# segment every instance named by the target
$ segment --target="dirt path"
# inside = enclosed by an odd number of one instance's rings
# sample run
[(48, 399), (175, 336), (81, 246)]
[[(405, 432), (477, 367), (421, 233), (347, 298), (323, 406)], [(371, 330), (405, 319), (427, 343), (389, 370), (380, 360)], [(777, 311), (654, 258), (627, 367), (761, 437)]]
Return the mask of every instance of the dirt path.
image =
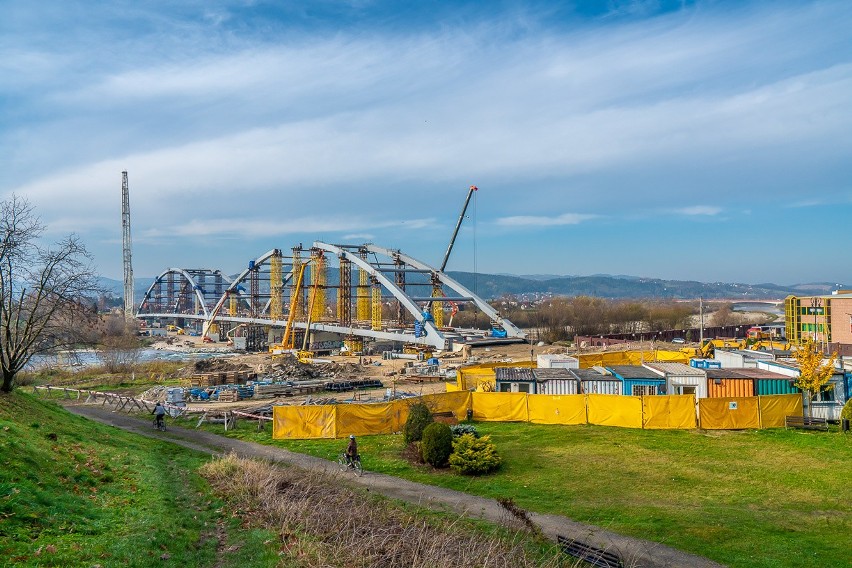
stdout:
[[(232, 452), (242, 457), (260, 458), (306, 469), (337, 472), (336, 464), (323, 459), (296, 453), (283, 449), (227, 438), (203, 431), (172, 427), (164, 433), (153, 430), (149, 421), (95, 406), (67, 405), (69, 411), (88, 418), (146, 436), (164, 439), (185, 447), (214, 455)], [(685, 553), (661, 544), (621, 535), (593, 526), (573, 521), (564, 516), (529, 513), (530, 517), (550, 539), (556, 540), (557, 535), (616, 553), (623, 559), (625, 568), (718, 568), (722, 565), (701, 557)], [(434, 509), (451, 511), (457, 514), (481, 518), (497, 524), (506, 522), (507, 512), (495, 500), (476, 496), (444, 488), (417, 483), (378, 473), (366, 472), (361, 478), (352, 477), (350, 481), (387, 497)]]

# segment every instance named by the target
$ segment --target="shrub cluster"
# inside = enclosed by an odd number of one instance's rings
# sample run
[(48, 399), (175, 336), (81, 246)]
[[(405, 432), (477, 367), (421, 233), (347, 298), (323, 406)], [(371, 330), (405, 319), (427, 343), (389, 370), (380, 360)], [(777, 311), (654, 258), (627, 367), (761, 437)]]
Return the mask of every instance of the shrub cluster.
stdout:
[(453, 451), (449, 458), (450, 467), (455, 471), (468, 475), (480, 475), (491, 472), (499, 467), (502, 461), (497, 453), (496, 448), (488, 435), (478, 438), (471, 434), (464, 434), (452, 442)]
[(452, 432), (453, 436), (457, 438), (465, 434), (470, 434), (477, 438), (480, 436), (476, 428), (473, 424), (455, 424), (450, 427)]
[(441, 467), (445, 465), (453, 450), (453, 435), (448, 425), (438, 422), (434, 422), (426, 427), (423, 431), (421, 445), (421, 454), (425, 462), (435, 467)]
[(405, 444), (407, 445), (412, 442), (422, 440), (423, 432), (428, 425), (435, 421), (430, 410), (426, 404), (422, 403), (415, 403), (409, 409), (409, 414), (403, 430)]

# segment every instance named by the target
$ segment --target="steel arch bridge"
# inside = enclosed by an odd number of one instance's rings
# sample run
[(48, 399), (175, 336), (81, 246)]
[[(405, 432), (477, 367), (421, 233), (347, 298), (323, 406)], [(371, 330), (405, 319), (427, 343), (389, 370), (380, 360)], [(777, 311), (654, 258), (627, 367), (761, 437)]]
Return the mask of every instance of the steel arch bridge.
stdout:
[[(273, 343), (291, 320), (291, 327), (303, 335), (309, 333), (311, 350), (324, 350), (313, 338), (317, 336), (337, 336), (356, 345), (366, 339), (395, 341), (443, 350), (457, 344), (487, 341), (522, 341), (526, 337), (523, 331), (501, 316), (492, 306), (443, 272), (400, 251), (371, 244), (333, 244), (317, 241), (307, 250), (298, 244), (285, 254), (281, 249), (270, 250), (253, 260), (232, 280), (220, 270), (204, 269), (168, 268), (161, 273), (147, 291), (138, 307), (136, 317), (148, 320), (173, 321), (182, 326), (196, 326), (205, 335), (227, 335), (244, 333), (265, 338), (260, 343)], [(493, 323), (492, 331), (458, 330), (444, 325), (445, 312), (451, 312), (450, 322), (460, 305), (483, 313)]]

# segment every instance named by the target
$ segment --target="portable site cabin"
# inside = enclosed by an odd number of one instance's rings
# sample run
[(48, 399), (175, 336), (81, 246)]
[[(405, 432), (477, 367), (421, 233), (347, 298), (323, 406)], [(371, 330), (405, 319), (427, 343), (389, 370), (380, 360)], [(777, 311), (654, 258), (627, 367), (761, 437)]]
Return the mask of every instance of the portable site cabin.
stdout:
[(570, 373), (576, 377), (580, 382), (582, 390), (582, 394), (605, 394), (620, 395), (623, 393), (621, 380), (611, 375), (603, 374), (594, 369), (571, 369)]
[(606, 368), (612, 375), (622, 381), (622, 394), (635, 396), (656, 395), (664, 394), (666, 387), (666, 379), (653, 371), (642, 366), (628, 365), (614, 365)]
[(540, 368), (536, 369), (531, 369), (536, 384), (535, 391), (538, 394), (561, 395), (567, 395), (580, 394), (581, 392), (579, 381), (575, 376), (570, 373), (569, 369), (563, 368)]
[[(828, 388), (816, 394), (810, 402), (805, 395), (805, 414), (833, 421), (839, 420), (842, 409), (845, 403), (852, 395), (850, 391), (851, 386), (845, 372), (837, 370), (828, 383)], [(799, 375), (799, 368), (795, 360), (784, 360), (782, 361), (759, 361), (758, 369), (766, 370), (787, 376), (796, 379)]]
[(495, 373), (496, 392), (520, 392), (532, 394), (536, 394), (536, 381), (530, 368), (504, 367), (498, 367), (494, 369)]
[(579, 359), (563, 354), (539, 354), (537, 357), (537, 367), (547, 369), (552, 368), (579, 369)]
[(739, 369), (706, 369), (707, 383), (707, 394), (708, 398), (752, 397), (755, 395), (754, 390), (754, 380), (738, 373)]
[(768, 352), (745, 350), (725, 350), (719, 349), (714, 352), (714, 359), (721, 363), (721, 368), (757, 368), (757, 362), (760, 360), (774, 360), (775, 356)]
[(706, 375), (704, 370), (696, 369), (682, 363), (669, 363), (653, 362), (642, 365), (666, 379), (666, 394), (674, 395), (687, 394), (693, 394), (698, 399), (707, 397), (707, 392)]

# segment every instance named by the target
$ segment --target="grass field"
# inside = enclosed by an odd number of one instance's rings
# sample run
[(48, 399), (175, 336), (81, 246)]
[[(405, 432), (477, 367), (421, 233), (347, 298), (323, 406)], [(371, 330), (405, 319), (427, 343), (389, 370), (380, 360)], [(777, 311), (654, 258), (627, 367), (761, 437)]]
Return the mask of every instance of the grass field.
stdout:
[[(490, 434), (505, 462), (499, 473), (480, 478), (469, 478), (410, 464), (401, 458), (402, 440), (400, 435), (362, 437), (358, 442), (366, 469), (491, 497), (510, 497), (527, 510), (565, 515), (619, 532), (660, 542), (737, 567), (785, 567), (848, 566), (852, 561), (852, 435), (776, 430), (716, 432), (639, 430), (590, 426), (549, 426), (513, 423), (477, 423), (480, 432)], [(345, 444), (343, 440), (272, 441), (269, 431), (257, 434), (254, 424), (244, 423), (229, 435), (331, 459)], [(207, 426), (220, 434), (223, 427)]]
[(246, 530), (222, 511), (220, 503), (196, 470), (210, 458), (169, 444), (112, 429), (72, 415), (57, 406), (21, 393), (0, 396), (0, 556), (2, 565), (29, 566), (247, 566), (269, 566), (277, 563), (278, 541), (272, 531)]

